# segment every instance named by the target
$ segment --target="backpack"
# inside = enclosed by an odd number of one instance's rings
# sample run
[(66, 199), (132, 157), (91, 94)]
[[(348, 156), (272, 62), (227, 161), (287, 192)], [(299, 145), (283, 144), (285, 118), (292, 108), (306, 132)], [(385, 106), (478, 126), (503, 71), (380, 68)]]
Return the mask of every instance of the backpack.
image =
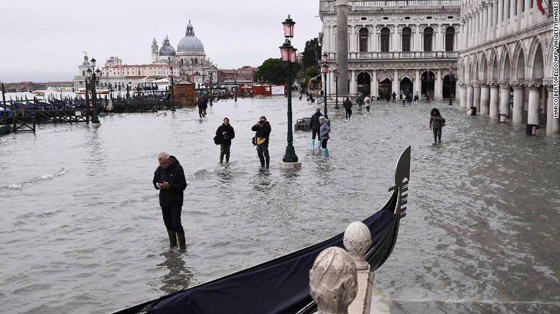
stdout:
[(221, 137), (220, 137), (217, 135), (216, 135), (213, 140), (214, 140), (214, 142), (216, 145), (220, 145), (221, 143)]

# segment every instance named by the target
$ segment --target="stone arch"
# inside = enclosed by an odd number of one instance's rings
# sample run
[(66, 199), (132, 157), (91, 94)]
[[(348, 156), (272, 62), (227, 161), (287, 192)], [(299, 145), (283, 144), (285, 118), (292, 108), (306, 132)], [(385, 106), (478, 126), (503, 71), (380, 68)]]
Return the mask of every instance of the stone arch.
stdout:
[(501, 70), (500, 75), (501, 73), (500, 78), (504, 80), (509, 80), (511, 76), (510, 77), (511, 67), (511, 63), (509, 53), (506, 46), (505, 48), (504, 46), (504, 50), (502, 54), (501, 60), (501, 64), (500, 68)]
[(489, 80), (496, 82), (499, 78), (499, 74), (498, 57), (496, 49), (492, 49), (489, 60), (490, 60), (488, 76)]
[(481, 52), (480, 55), (480, 67), (479, 76), (480, 80), (485, 82), (488, 81), (487, 70), (487, 60), (485, 52)]
[(479, 79), (479, 70), (478, 61), (476, 55), (472, 56), (473, 62), (471, 66), (471, 81), (478, 81)]
[(510, 76), (510, 78), (518, 80), (524, 80), (526, 76), (526, 73), (525, 68), (526, 70), (525, 53), (522, 43), (519, 40), (516, 44), (513, 57), (513, 67), (514, 71), (513, 75)]
[(545, 76), (544, 55), (541, 43), (538, 37), (534, 37), (528, 56), (528, 67), (527, 65), (528, 72), (526, 76), (532, 79), (542, 80)]

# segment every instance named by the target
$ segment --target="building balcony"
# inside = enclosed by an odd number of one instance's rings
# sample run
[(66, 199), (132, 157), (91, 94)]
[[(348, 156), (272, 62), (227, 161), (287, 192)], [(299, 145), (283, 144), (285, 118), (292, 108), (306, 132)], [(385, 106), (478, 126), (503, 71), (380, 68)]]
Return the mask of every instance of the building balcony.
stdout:
[(367, 0), (360, 1), (352, 1), (352, 10), (368, 9), (372, 8), (383, 7), (405, 7), (418, 6), (425, 7), (429, 6), (438, 7), (450, 7), (454, 6), (461, 7), (461, 0), (422, 0), (400, 1), (389, 1)]
[[(426, 52), (422, 51), (404, 52), (349, 52), (349, 61), (361, 61), (384, 60), (405, 60), (428, 59), (432, 59), (453, 60), (458, 58), (458, 51), (442, 51)], [(336, 60), (336, 53), (329, 53), (329, 60)]]

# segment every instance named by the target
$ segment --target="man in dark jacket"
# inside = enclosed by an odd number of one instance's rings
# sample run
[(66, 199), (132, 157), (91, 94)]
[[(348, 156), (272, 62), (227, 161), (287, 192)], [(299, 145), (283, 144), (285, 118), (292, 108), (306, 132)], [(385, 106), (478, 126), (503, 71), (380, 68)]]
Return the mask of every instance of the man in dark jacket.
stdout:
[(255, 143), (259, 159), (262, 167), (266, 167), (268, 170), (270, 163), (270, 159), (268, 147), (269, 142), (269, 138), (271, 131), (271, 127), (265, 116), (261, 116), (258, 122), (252, 127), (252, 131), (256, 131), (256, 143)]
[(345, 108), (346, 114), (346, 119), (350, 119), (352, 114), (352, 109), (351, 109), (353, 104), (352, 103), (349, 98), (350, 97), (346, 97), (345, 101), (343, 103), (343, 107)]
[(199, 111), (199, 116), (200, 118), (204, 118), (206, 114), (207, 104), (207, 102), (204, 97), (200, 97), (198, 100), (197, 104)]
[(224, 154), (226, 158), (226, 163), (229, 163), (230, 155), (231, 140), (235, 138), (235, 134), (234, 129), (229, 123), (229, 118), (225, 117), (223, 120), (223, 124), (218, 128), (216, 132), (216, 136), (220, 141), (220, 164), (223, 164)]
[(167, 229), (170, 242), (170, 248), (177, 247), (177, 239), (179, 240), (179, 244), (181, 251), (186, 249), (184, 230), (181, 223), (181, 214), (183, 203), (183, 191), (186, 189), (187, 185), (183, 169), (178, 160), (173, 156), (171, 156), (165, 152), (161, 152), (158, 156), (158, 160), (160, 165), (156, 170), (154, 174), (153, 184), (156, 189), (160, 191), (159, 200), (162, 211), (164, 223)]
[(316, 112), (312, 115), (310, 123), (310, 127), (312, 131), (311, 149), (314, 150), (315, 146), (315, 138), (317, 134), (317, 141), (318, 139), (317, 147), (320, 148), (320, 143), (321, 139), (319, 133), (321, 125), (319, 121), (319, 118), (324, 115), (321, 112), (321, 107), (316, 107)]

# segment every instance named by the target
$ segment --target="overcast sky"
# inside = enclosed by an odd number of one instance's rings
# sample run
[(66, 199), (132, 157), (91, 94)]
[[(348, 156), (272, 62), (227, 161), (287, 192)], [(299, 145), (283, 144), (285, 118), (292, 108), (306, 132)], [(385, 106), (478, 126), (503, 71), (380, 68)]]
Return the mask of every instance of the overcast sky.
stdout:
[(260, 0), (99, 0), (88, 1), (74, 0), (0, 0), (0, 82), (30, 81), (71, 81), (78, 71), (77, 66), (83, 59), (83, 51), (87, 51), (90, 58), (95, 57), (101, 65), (109, 56), (119, 56), (125, 64), (151, 63), (151, 40), (156, 37), (159, 47), (167, 34), (172, 46), (176, 47), (179, 41), (185, 34), (186, 26), (191, 18), (196, 36), (203, 42), (206, 54), (220, 68), (237, 68), (245, 65), (258, 66), (267, 58), (279, 56), (279, 47), (284, 40), (281, 22), (290, 14), (296, 23), (296, 33), (292, 43), (300, 51), (304, 50), (305, 41), (317, 36), (322, 27), (318, 15), (319, 0), (284, 0), (280, 1)]

